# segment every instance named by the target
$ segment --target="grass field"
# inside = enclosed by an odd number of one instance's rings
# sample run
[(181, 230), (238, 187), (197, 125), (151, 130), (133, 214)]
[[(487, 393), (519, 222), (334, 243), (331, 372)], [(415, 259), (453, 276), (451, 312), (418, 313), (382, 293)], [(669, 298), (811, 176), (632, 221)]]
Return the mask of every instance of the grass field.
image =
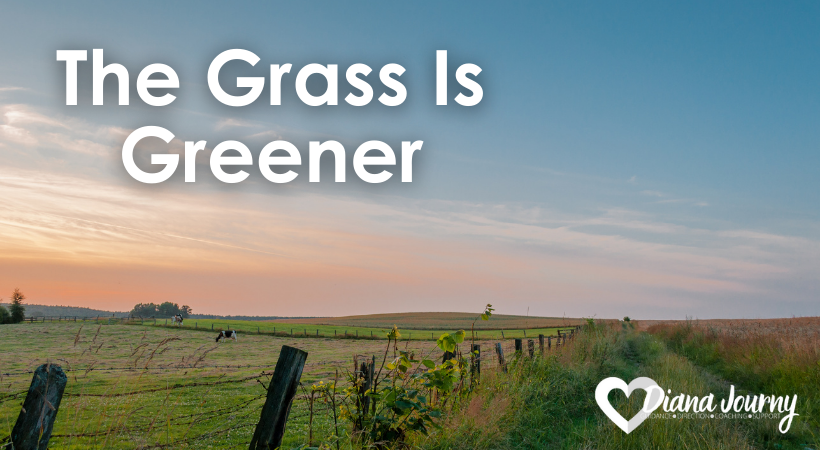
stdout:
[(381, 314), (305, 319), (294, 319), (278, 321), (284, 323), (331, 326), (337, 328), (353, 327), (390, 329), (394, 325), (406, 330), (447, 330), (460, 329), (469, 330), (474, 323), (476, 330), (513, 330), (555, 328), (560, 327), (570, 327), (584, 324), (585, 320), (574, 318), (538, 317), (494, 314), (491, 321), (483, 321), (479, 319), (477, 314), (448, 312), (423, 312), (419, 313), (403, 313)]
[[(240, 333), (237, 342), (214, 343), (215, 333), (180, 328), (82, 322), (48, 322), (2, 326), (2, 331), (14, 336), (0, 352), (0, 436), (10, 434), (32, 375), (30, 371), (46, 361), (59, 364), (68, 371), (69, 380), (50, 448), (151, 448), (168, 444), (177, 449), (179, 442), (198, 437), (187, 444), (192, 448), (230, 448), (249, 442), (264, 401), (265, 389), (282, 345), (297, 347), (310, 353), (301, 382), (306, 385), (322, 380), (329, 380), (353, 368), (353, 355), (382, 355), (385, 350), (385, 340), (286, 337)], [(297, 399), (291, 412), (286, 443), (296, 445), (307, 441), (307, 413), (305, 400)], [(402, 347), (420, 354), (439, 353), (433, 341), (402, 340)], [(315, 436), (327, 435), (330, 431), (329, 414), (317, 414)]]
[[(428, 449), (682, 449), (820, 449), (816, 387), (820, 382), (820, 355), (817, 350), (820, 322), (817, 318), (762, 322), (747, 321), (658, 323), (644, 329), (612, 321), (588, 325), (567, 345), (552, 349), (542, 358), (511, 359), (510, 373), (499, 372), (492, 348), (497, 339), (482, 339), (482, 382), (471, 395), (449, 402), (441, 430), (407, 436), (409, 447)], [(0, 350), (0, 438), (10, 433), (35, 367), (49, 360), (68, 370), (69, 381), (49, 448), (57, 449), (246, 448), (260, 414), (266, 387), (282, 344), (293, 346), (309, 352), (302, 383), (307, 390), (312, 383), (331, 380), (353, 368), (353, 356), (384, 355), (386, 340), (287, 336), (241, 332), (238, 341), (216, 344), (209, 325), (257, 326), (257, 322), (196, 321), (198, 329), (143, 325), (62, 322), (4, 325), (1, 332), (11, 337)], [(730, 383), (743, 391), (799, 395), (801, 400), (792, 430), (786, 436), (777, 432), (777, 420), (649, 419), (631, 434), (624, 434), (603, 415), (594, 400), (596, 383), (612, 375), (628, 380), (644, 375), (681, 393), (725, 395)], [(300, 390), (291, 410), (283, 448), (300, 448), (309, 443), (306, 390)], [(316, 404), (312, 445), (332, 443), (332, 414), (327, 404)], [(427, 338), (407, 337), (426, 330), (404, 330), (398, 347), (438, 360), (442, 352)], [(620, 397), (613, 392), (609, 399), (625, 417), (637, 411), (643, 396)], [(344, 438), (340, 448), (358, 449), (357, 441)], [(505, 354), (512, 356), (512, 340), (504, 340)], [(315, 325), (323, 334), (337, 325)], [(361, 334), (374, 328), (357, 327)]]
[[(350, 325), (340, 324), (305, 323), (312, 319), (296, 319), (292, 322), (278, 321), (274, 322), (210, 319), (186, 319), (183, 328), (193, 328), (197, 330), (236, 330), (245, 333), (275, 333), (282, 336), (295, 335), (313, 337), (351, 337), (384, 339), (393, 324), (385, 326), (359, 326), (354, 322)], [(520, 328), (476, 329), (476, 337), (480, 339), (493, 339), (532, 338), (542, 334), (546, 336), (556, 336), (558, 331), (574, 328), (574, 326), (558, 324), (549, 327), (537, 328)], [(444, 332), (453, 332), (462, 329), (469, 333), (471, 322), (459, 321), (434, 321), (429, 327), (421, 329), (411, 329), (399, 325), (404, 339), (417, 340), (435, 340)], [(151, 326), (171, 324), (171, 319), (145, 319), (140, 323)], [(507, 321), (511, 325), (523, 325), (518, 321)], [(418, 319), (412, 319), (411, 323), (419, 324)], [(479, 320), (476, 324), (483, 322)]]

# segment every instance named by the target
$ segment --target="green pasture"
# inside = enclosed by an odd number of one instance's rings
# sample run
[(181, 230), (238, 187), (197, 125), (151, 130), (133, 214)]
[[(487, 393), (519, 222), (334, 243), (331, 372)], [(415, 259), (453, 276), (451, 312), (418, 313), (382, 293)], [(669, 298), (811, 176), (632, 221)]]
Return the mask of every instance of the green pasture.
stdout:
[[(10, 435), (35, 368), (46, 362), (58, 364), (66, 370), (69, 380), (49, 447), (58, 449), (207, 448), (220, 449), (244, 447), (249, 442), (263, 405), (265, 391), (282, 345), (289, 345), (309, 352), (301, 383), (307, 387), (320, 380), (329, 381), (338, 376), (341, 382), (353, 366), (354, 356), (383, 358), (387, 340), (290, 337), (250, 332), (250, 322), (198, 321), (198, 327), (207, 331), (199, 332), (186, 322), (186, 327), (131, 325), (102, 320), (98, 322), (55, 322), (3, 325), (2, 332), (11, 337), (0, 350), (0, 439)], [(308, 442), (308, 407), (301, 389), (292, 408), (284, 447), (289, 448)], [(327, 405), (315, 404), (314, 440), (326, 439), (331, 431), (331, 414)], [(401, 347), (431, 358), (439, 358), (440, 352), (432, 341), (415, 338), (398, 343)], [(212, 322), (216, 328), (228, 327), (239, 330), (239, 340), (216, 343), (209, 329)], [(276, 324), (260, 323), (260, 329), (271, 332)]]
[[(334, 337), (386, 339), (388, 328), (328, 325), (301, 324), (282, 322), (269, 322), (211, 319), (186, 319), (183, 326), (179, 328), (209, 331), (213, 330), (215, 338), (217, 330), (235, 330), (241, 335), (261, 333), (285, 337), (289, 336), (298, 337)], [(574, 327), (551, 327), (547, 328), (496, 330), (475, 330), (476, 339), (485, 340), (495, 340), (519, 338), (537, 338), (540, 333), (546, 336), (557, 336), (559, 330), (568, 330)], [(459, 330), (443, 328), (434, 330), (401, 330), (401, 340), (435, 340), (443, 333), (451, 333)], [(175, 327), (170, 319), (146, 319), (129, 322), (136, 325), (151, 326), (164, 326)], [(464, 329), (469, 335), (470, 329)]]

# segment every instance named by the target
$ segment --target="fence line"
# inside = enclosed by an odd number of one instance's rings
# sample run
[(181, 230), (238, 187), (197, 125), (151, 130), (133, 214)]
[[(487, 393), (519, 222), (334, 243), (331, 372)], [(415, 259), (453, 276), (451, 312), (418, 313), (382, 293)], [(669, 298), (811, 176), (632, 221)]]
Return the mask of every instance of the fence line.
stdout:
[[(134, 368), (128, 367), (90, 368), (99, 371), (128, 371), (149, 373), (153, 370), (182, 370), (216, 368), (275, 368), (274, 372), (266, 371), (253, 375), (227, 379), (223, 373), (216, 380), (173, 384), (161, 387), (109, 393), (60, 392), (56, 405), (62, 397), (81, 399), (114, 399), (161, 392), (167, 392), (166, 401), (173, 391), (205, 387), (224, 386), (252, 381), (258, 382), (266, 392), (230, 405), (220, 405), (191, 413), (159, 418), (157, 413), (142, 406), (133, 408), (122, 421), (122, 413), (108, 416), (106, 408), (98, 412), (89, 404), (77, 404), (77, 418), (89, 413), (98, 415), (100, 427), (108, 419), (115, 419), (108, 429), (75, 433), (51, 434), (51, 427), (58, 411), (54, 408), (50, 423), (45, 424), (49, 432), (42, 437), (47, 441), (52, 438), (59, 441), (104, 438), (132, 440), (139, 436), (156, 441), (139, 446), (142, 448), (174, 448), (200, 440), (211, 439), (256, 425), (253, 443), (262, 428), (261, 436), (273, 436), (273, 441), (263, 441), (281, 444), (285, 421), (298, 421), (308, 417), (309, 412), (304, 411), (308, 402), (313, 403), (311, 397), (293, 395), (299, 384), (307, 353), (283, 345), (282, 354), (275, 365), (218, 365), (194, 367)], [(464, 380), (470, 373), (470, 383), (480, 377), (481, 371), (501, 370), (518, 360), (532, 359), (563, 348), (581, 327), (559, 331), (558, 336), (536, 336), (532, 338), (497, 341), (479, 339), (469, 348), (479, 353), (476, 357), (472, 352), (466, 354), (470, 369), (465, 371)], [(198, 425), (222, 424), (227, 415), (233, 423), (225, 428), (207, 430), (193, 436), (187, 435)], [(22, 393), (27, 392), (26, 403), (35, 388), (36, 374), (30, 390), (12, 393), (0, 398), (0, 404), (20, 398)], [(288, 348), (304, 355), (299, 362), (287, 362), (282, 356)], [(254, 407), (266, 394), (267, 398), (259, 423), (248, 421), (259, 411)], [(179, 427), (187, 426), (185, 433), (170, 440), (171, 425), (177, 427), (174, 434), (179, 435)], [(166, 443), (158, 442), (151, 432), (161, 433), (166, 432)], [(356, 355), (354, 361), (362, 357), (375, 366), (376, 358), (371, 355)], [(26, 374), (36, 373), (46, 367), (55, 367), (62, 373), (58, 365), (43, 365), (35, 371), (27, 371)], [(15, 427), (15, 431), (23, 419), (29, 416), (24, 408)], [(434, 348), (423, 355), (433, 359)], [(70, 370), (75, 372), (90, 371), (89, 367)], [(333, 398), (344, 399), (344, 394), (336, 392)], [(292, 394), (283, 394), (287, 383)], [(268, 409), (273, 397), (277, 406)], [(420, 363), (415, 370), (426, 370)], [(262, 380), (270, 378), (267, 388)], [(299, 409), (289, 415), (295, 404)], [(351, 374), (360, 372), (357, 366)], [(259, 443), (256, 448), (268, 448)], [(316, 412), (314, 408), (310, 413), (312, 418)], [(401, 343), (393, 343), (395, 350)], [(4, 441), (12, 441), (15, 434)], [(489, 344), (484, 350), (480, 346)], [(301, 364), (297, 368), (291, 364)], [(418, 356), (417, 360), (427, 359)], [(52, 441), (52, 447), (58, 446)]]

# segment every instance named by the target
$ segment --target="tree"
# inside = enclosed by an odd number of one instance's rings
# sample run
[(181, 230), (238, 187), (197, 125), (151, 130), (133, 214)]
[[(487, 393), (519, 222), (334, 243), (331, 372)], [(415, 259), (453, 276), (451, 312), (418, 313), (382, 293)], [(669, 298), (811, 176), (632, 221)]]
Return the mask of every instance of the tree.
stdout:
[(133, 308), (130, 314), (133, 317), (152, 317), (157, 315), (157, 305), (153, 303), (139, 303)]
[(0, 305), (0, 324), (4, 324), (11, 323), (11, 316), (7, 309), (4, 306)]
[(164, 302), (158, 306), (158, 315), (161, 317), (171, 317), (180, 313), (179, 305), (175, 303), (169, 302)]
[(168, 302), (164, 302), (158, 305), (153, 303), (140, 303), (134, 306), (130, 314), (133, 317), (170, 317), (179, 314), (186, 318), (189, 316), (192, 310), (189, 306), (185, 305), (181, 307), (176, 303)]
[(26, 298), (22, 292), (20, 292), (19, 288), (15, 288), (11, 298), (11, 305), (9, 309), (11, 323), (22, 323), (25, 319), (25, 308), (22, 304), (23, 300)]

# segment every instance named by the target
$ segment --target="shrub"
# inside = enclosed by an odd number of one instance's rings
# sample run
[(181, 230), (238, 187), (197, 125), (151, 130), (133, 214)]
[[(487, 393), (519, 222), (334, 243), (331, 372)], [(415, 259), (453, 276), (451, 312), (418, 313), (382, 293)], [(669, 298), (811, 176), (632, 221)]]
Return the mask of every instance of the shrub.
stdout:
[(4, 324), (11, 323), (11, 316), (7, 309), (4, 306), (0, 305), (0, 324)]

